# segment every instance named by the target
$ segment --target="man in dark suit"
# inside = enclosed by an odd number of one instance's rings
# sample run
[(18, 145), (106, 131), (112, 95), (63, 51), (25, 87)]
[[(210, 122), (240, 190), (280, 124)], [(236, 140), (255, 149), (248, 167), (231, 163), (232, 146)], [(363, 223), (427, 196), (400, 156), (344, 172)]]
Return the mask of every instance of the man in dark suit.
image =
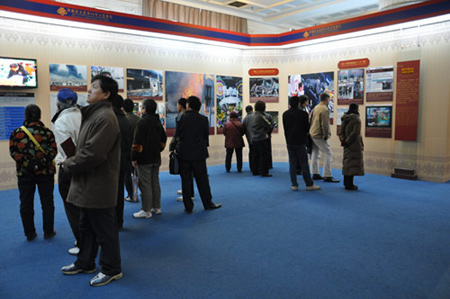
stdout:
[(205, 210), (221, 208), (221, 204), (213, 204), (212, 198), (207, 170), (206, 160), (208, 156), (209, 136), (209, 126), (208, 119), (199, 113), (201, 106), (201, 102), (199, 98), (195, 96), (190, 96), (187, 100), (186, 106), (187, 110), (177, 124), (176, 135), (179, 139), (179, 156), (181, 169), (181, 173), (183, 196), (183, 202), (185, 206), (185, 210), (188, 214), (192, 213), (194, 205), (190, 193), (193, 175), (196, 181), (199, 193)]

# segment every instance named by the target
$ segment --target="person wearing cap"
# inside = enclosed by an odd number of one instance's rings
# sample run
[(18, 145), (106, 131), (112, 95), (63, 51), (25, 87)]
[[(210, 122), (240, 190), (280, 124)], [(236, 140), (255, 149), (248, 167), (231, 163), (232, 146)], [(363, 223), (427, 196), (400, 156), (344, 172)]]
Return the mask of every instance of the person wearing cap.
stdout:
[(25, 84), (29, 79), (30, 74), (29, 74), (21, 64), (13, 63), (11, 64), (10, 65), (10, 71), (7, 77), (8, 79), (14, 76), (20, 76), (23, 78), (22, 83)]
[(237, 168), (238, 172), (242, 172), (242, 150), (244, 146), (244, 142), (242, 137), (244, 134), (244, 129), (243, 124), (238, 120), (238, 115), (234, 110), (230, 114), (230, 120), (224, 124), (224, 129), (226, 156), (225, 167), (227, 172), (230, 172), (231, 167), (231, 163), (233, 152), (236, 152)]
[[(76, 146), (81, 123), (81, 114), (80, 110), (77, 106), (78, 95), (74, 91), (68, 88), (64, 88), (59, 91), (57, 95), (57, 112), (52, 119), (52, 123), (54, 124), (54, 132), (58, 150), (58, 153), (55, 159), (56, 164), (59, 165), (67, 158), (67, 154), (64, 149), (62, 144), (65, 142), (71, 143)], [(72, 176), (71, 174), (67, 172), (60, 166), (58, 174), (58, 188), (63, 202), (66, 215), (77, 244), (80, 242), (79, 222), (80, 214), (80, 208), (66, 201)], [(78, 254), (79, 250), (78, 246), (68, 249), (69, 254), (75, 255)]]
[(54, 195), (53, 197), (55, 167), (53, 161), (57, 152), (57, 148), (53, 132), (40, 121), (41, 115), (41, 110), (37, 105), (31, 104), (25, 107), (25, 120), (22, 127), (17, 128), (11, 133), (9, 145), (10, 149), (10, 155), (16, 163), (16, 170), (20, 201), (20, 213), (25, 235), (28, 241), (33, 241), (37, 236), (34, 220), (34, 198), (36, 187), (38, 187), (40, 200), (42, 208), (44, 239), (49, 239), (55, 236), (54, 225)]
[(344, 175), (344, 185), (346, 190), (357, 190), (358, 188), (353, 182), (355, 176), (364, 176), (364, 169), (363, 152), (364, 146), (361, 134), (361, 122), (359, 112), (359, 106), (355, 103), (351, 103), (347, 112), (341, 118), (342, 121), (339, 134), (341, 145), (344, 149), (342, 174)]

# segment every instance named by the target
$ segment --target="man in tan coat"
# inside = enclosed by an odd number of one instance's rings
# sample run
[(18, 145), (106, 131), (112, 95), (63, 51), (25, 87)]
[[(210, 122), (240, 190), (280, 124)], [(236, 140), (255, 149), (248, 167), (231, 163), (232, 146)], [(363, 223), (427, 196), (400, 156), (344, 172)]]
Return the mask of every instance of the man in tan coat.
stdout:
[(100, 286), (122, 277), (119, 240), (116, 214), (117, 196), (119, 177), (121, 136), (118, 121), (112, 110), (111, 101), (117, 94), (118, 86), (116, 81), (106, 76), (99, 75), (93, 77), (91, 87), (88, 91), (88, 100), (89, 106), (82, 108), (82, 121), (75, 155), (65, 160), (61, 165), (65, 171), (73, 174), (67, 201), (81, 208), (79, 225), (81, 238), (80, 250), (77, 260), (72, 264), (61, 268), (63, 274), (70, 275), (81, 273), (92, 273), (96, 271), (95, 262), (99, 245), (101, 249), (100, 260), (101, 271), (90, 282), (90, 286)]
[[(328, 105), (331, 96), (327, 93), (322, 93), (320, 96), (320, 103), (315, 106), (310, 116), (310, 130), (309, 132), (313, 142), (311, 159), (312, 173), (312, 180), (318, 180), (322, 179), (326, 182), (331, 182), (338, 183), (339, 180), (332, 178), (331, 167), (333, 156), (328, 140), (331, 136)], [(323, 178), (319, 172), (319, 151), (323, 154), (324, 161), (323, 172)]]

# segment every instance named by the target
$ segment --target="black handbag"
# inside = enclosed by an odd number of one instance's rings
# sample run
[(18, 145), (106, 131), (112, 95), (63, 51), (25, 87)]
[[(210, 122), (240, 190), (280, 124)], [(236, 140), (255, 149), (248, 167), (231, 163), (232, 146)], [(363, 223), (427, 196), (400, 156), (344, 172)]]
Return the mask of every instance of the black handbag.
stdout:
[(179, 175), (180, 173), (180, 167), (179, 163), (178, 154), (174, 151), (172, 151), (169, 155), (169, 173), (173, 175)]

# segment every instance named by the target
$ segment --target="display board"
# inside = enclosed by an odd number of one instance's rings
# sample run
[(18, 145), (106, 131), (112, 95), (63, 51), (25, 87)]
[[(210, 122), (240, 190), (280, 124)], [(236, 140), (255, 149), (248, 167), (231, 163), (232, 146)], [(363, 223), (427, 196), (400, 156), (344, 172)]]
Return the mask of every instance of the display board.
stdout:
[(11, 134), (14, 130), (23, 125), (25, 108), (26, 106), (35, 102), (34, 93), (22, 93), (4, 92), (0, 92), (0, 140), (9, 140)]

